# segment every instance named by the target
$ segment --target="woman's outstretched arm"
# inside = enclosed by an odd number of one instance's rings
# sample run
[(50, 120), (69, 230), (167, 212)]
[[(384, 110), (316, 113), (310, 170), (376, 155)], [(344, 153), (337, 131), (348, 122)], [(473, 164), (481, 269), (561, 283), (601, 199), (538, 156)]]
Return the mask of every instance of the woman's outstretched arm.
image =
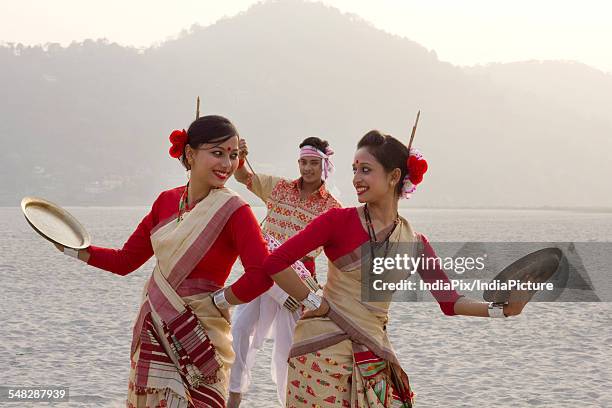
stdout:
[[(489, 317), (488, 306), (488, 302), (480, 301), (459, 294), (454, 290), (431, 290), (432, 294), (438, 302), (443, 313), (447, 315), (457, 315), (481, 317)], [(424, 281), (432, 283), (438, 280), (445, 282), (449, 282), (449, 278), (439, 264), (439, 262), (426, 262), (426, 264), (434, 266), (430, 268), (420, 268), (419, 273)], [(506, 316), (519, 315), (527, 302), (518, 301), (514, 295), (509, 300), (509, 304), (503, 306), (503, 310)], [(424, 258), (436, 258), (436, 254), (433, 248), (425, 236), (422, 236), (424, 248)]]
[[(330, 238), (333, 232), (333, 217), (334, 209), (329, 211), (311, 221), (303, 230), (289, 239), (267, 257), (263, 264), (263, 272), (276, 282), (281, 289), (299, 301), (304, 300), (310, 292), (309, 288), (304, 284), (299, 276), (290, 266), (313, 250), (326, 244)], [(235, 297), (236, 293), (239, 297), (241, 296), (234, 291), (230, 292), (226, 291), (226, 298), (230, 304), (235, 304), (240, 300)]]
[[(153, 205), (150, 211), (141, 221), (137, 227), (120, 249), (108, 248), (96, 246), (91, 246), (78, 252), (78, 259), (92, 266), (123, 276), (135, 271), (154, 255), (150, 237), (153, 228), (157, 218), (155, 215), (159, 206), (160, 195)], [(56, 247), (63, 252), (64, 247), (56, 243)]]
[[(467, 316), (489, 317), (488, 310), (488, 302), (480, 301), (466, 297), (462, 297), (455, 302), (454, 309), (455, 314)], [(508, 317), (521, 314), (522, 310), (528, 302), (522, 294), (518, 291), (512, 291), (507, 304), (503, 306), (503, 314)]]

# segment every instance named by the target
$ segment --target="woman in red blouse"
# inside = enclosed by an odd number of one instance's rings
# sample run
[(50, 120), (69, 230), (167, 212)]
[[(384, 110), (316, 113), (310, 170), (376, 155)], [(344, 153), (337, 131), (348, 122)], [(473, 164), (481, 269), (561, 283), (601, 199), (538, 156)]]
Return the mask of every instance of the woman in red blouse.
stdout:
[(188, 185), (161, 192), (148, 213), (121, 249), (112, 249), (93, 246), (78, 252), (78, 258), (93, 266), (121, 275), (134, 271), (155, 254), (157, 261), (156, 268), (146, 285), (133, 335), (127, 407), (224, 407), (228, 384), (229, 370), (234, 356), (231, 346), (228, 310), (215, 307), (211, 293), (222, 288), (238, 255), (246, 271), (230, 288), (236, 302), (248, 302), (271, 287), (272, 281), (261, 269), (268, 250), (257, 221), (250, 207), (235, 193), (223, 186), (238, 167), (239, 133), (230, 121), (220, 116), (204, 116), (193, 122), (187, 131), (174, 131), (171, 136), (171, 156), (180, 159), (185, 168), (191, 172)]
[[(398, 273), (391, 271), (384, 275), (372, 275), (374, 258), (402, 256), (436, 258), (435, 253), (425, 237), (415, 232), (407, 220), (398, 215), (398, 199), (412, 193), (426, 170), (426, 163), (418, 152), (410, 150), (395, 138), (372, 130), (358, 142), (353, 164), (354, 175), (353, 182), (361, 207), (329, 210), (314, 220), (303, 230), (289, 239), (266, 259), (264, 268), (281, 288), (299, 300), (310, 310), (297, 325), (290, 354), (287, 391), (287, 407), (319, 406), (366, 407), (390, 407), (395, 402), (404, 407), (412, 407), (414, 397), (407, 375), (402, 369), (387, 337), (389, 297), (375, 302), (362, 299), (362, 282), (380, 276), (387, 282), (397, 282), (407, 276), (406, 271)], [(488, 304), (463, 297), (453, 290), (432, 290), (444, 315), (503, 317), (519, 314), (526, 303), (512, 300), (506, 305)], [(321, 295), (307, 292), (294, 272), (286, 271), (287, 267), (310, 251), (322, 245), (329, 260), (328, 278)], [(417, 271), (425, 282), (450, 281), (438, 262), (422, 262)]]

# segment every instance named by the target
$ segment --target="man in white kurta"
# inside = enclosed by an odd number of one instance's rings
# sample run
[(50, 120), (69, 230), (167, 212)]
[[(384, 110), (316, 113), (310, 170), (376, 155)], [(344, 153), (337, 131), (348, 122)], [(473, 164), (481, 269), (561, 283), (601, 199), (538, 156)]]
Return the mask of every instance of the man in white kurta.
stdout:
[[(312, 220), (329, 209), (342, 206), (327, 190), (324, 181), (333, 169), (328, 157), (334, 153), (317, 138), (307, 138), (300, 146), (300, 156), (298, 161), (301, 177), (295, 180), (289, 180), (278, 177), (254, 173), (241, 166), (235, 173), (237, 180), (243, 183), (266, 204), (268, 211), (261, 230), (271, 246), (281, 243), (300, 231)], [(261, 348), (266, 338), (275, 340), (272, 352), (271, 372), (272, 378), (276, 385), (279, 400), (284, 407), (285, 401), (287, 370), (287, 360), (296, 324), (300, 316), (300, 312), (296, 302), (275, 284), (270, 290), (250, 303), (237, 306), (232, 317), (233, 346), (236, 355), (230, 378), (230, 397), (228, 401), (228, 408), (234, 408), (239, 406), (242, 394), (247, 391), (251, 381), (251, 372), (255, 359), (256, 351)], [(314, 259), (322, 252), (320, 248), (307, 255), (295, 267), (306, 282), (312, 284), (313, 280), (303, 277), (309, 271), (314, 274)], [(241, 140), (241, 163), (246, 155), (246, 143)]]

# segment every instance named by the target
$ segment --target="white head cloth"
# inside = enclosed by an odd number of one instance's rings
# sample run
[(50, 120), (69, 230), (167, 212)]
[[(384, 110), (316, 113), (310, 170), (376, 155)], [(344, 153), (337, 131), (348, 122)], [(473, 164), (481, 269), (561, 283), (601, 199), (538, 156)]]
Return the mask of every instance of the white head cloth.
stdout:
[(322, 159), (322, 179), (325, 180), (335, 171), (335, 167), (331, 161), (329, 156), (335, 154), (331, 148), (327, 147), (325, 153), (313, 146), (309, 145), (306, 145), (301, 148), (300, 153), (300, 158), (307, 157), (318, 157)]

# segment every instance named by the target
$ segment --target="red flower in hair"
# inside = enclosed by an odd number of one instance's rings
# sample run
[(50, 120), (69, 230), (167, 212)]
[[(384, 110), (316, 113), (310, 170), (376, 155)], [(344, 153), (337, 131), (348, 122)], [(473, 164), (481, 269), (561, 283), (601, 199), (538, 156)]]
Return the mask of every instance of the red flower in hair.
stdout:
[(182, 130), (174, 130), (170, 135), (169, 139), (172, 145), (169, 151), (170, 156), (174, 158), (179, 158), (183, 153), (186, 144), (188, 139), (187, 133), (184, 129)]
[(426, 172), (428, 168), (428, 165), (425, 159), (421, 158), (417, 158), (415, 155), (410, 155), (407, 161), (408, 173), (409, 179), (412, 184), (416, 185), (422, 182), (423, 176)]

